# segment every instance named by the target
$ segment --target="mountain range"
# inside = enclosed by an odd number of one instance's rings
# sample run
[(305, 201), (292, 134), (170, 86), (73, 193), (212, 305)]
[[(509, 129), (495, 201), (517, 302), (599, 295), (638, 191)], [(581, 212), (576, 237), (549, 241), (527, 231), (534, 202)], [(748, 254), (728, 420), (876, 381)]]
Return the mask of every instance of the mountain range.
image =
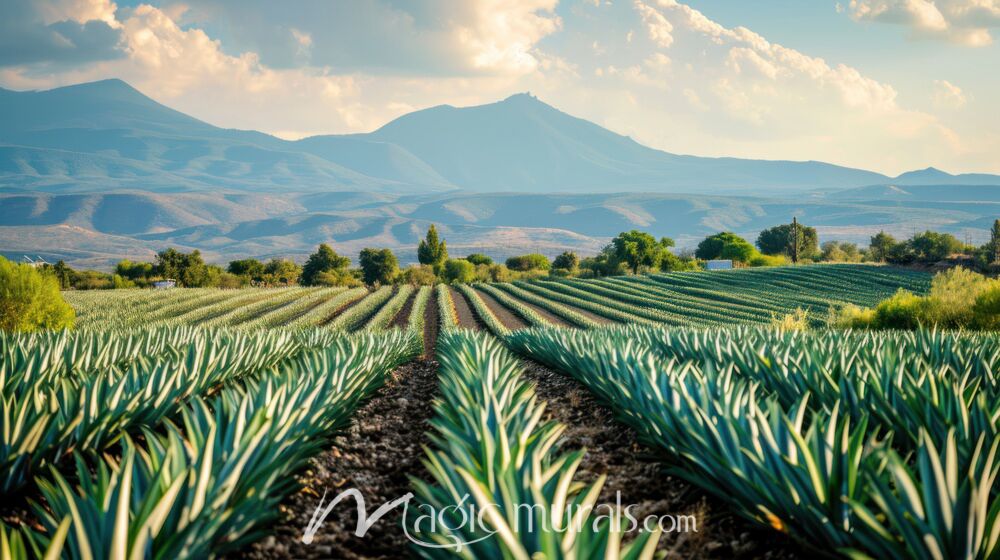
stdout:
[(568, 115), (525, 93), (495, 103), (472, 107), (439, 106), (407, 114), (368, 134), (315, 136), (291, 142), (260, 132), (219, 128), (159, 104), (118, 79), (37, 92), (0, 90), (0, 252), (8, 255), (37, 254), (82, 265), (105, 266), (123, 256), (147, 259), (163, 247), (198, 248), (217, 260), (240, 256), (304, 256), (319, 242), (331, 242), (348, 255), (366, 246), (386, 246), (402, 251), (402, 260), (410, 260), (417, 239), (431, 222), (439, 224), (454, 249), (484, 251), (498, 256), (526, 250), (594, 252), (618, 231), (639, 227), (689, 243), (720, 228), (750, 234), (795, 216), (833, 237), (861, 240), (877, 227), (903, 234), (915, 228), (930, 227), (978, 235), (980, 225), (1000, 213), (1000, 176), (980, 174), (953, 175), (931, 168), (892, 176), (819, 162), (770, 161), (678, 155), (652, 149), (585, 120)]

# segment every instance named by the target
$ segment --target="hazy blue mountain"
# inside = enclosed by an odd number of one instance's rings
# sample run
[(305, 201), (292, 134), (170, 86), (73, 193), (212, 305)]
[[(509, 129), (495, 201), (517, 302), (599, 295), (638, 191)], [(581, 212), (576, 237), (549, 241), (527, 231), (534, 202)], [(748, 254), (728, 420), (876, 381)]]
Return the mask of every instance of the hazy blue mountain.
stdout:
[(890, 182), (896, 185), (937, 185), (941, 186), (964, 185), (1000, 185), (1000, 175), (971, 173), (954, 175), (929, 166), (925, 169), (907, 172), (900, 175)]
[(660, 192), (729, 191), (758, 194), (760, 190), (782, 190), (821, 187), (861, 186), (885, 181), (887, 177), (880, 174), (816, 162), (762, 161), (727, 158), (705, 158), (672, 154), (646, 147), (627, 137), (609, 131), (591, 122), (568, 115), (527, 94), (517, 94), (497, 103), (472, 107), (458, 108), (446, 105), (415, 112), (399, 118), (366, 136), (401, 146), (425, 161), (450, 182), (464, 189), (480, 191), (563, 192), (604, 192), (633, 190)]
[(234, 258), (284, 256), (302, 259), (323, 241), (352, 257), (363, 247), (389, 247), (398, 253), (403, 263), (415, 261), (415, 246), (431, 223), (436, 223), (454, 255), (483, 252), (497, 258), (537, 251), (554, 255), (566, 249), (592, 255), (620, 231), (639, 229), (676, 238), (680, 247), (693, 247), (704, 236), (727, 229), (754, 239), (758, 231), (797, 217), (801, 222), (818, 228), (822, 240), (836, 239), (866, 243), (871, 234), (883, 229), (903, 238), (926, 228), (948, 231), (983, 243), (994, 218), (1000, 214), (1000, 202), (952, 202), (882, 199), (832, 200), (828, 197), (776, 198), (645, 193), (571, 194), (460, 193), (400, 195), (354, 192), (262, 194), (149, 193), (59, 194), (18, 192), (0, 195), (0, 253), (19, 257), (25, 253), (65, 259), (77, 265), (108, 266), (122, 257), (149, 258), (153, 251), (172, 247), (202, 250), (211, 261), (224, 262)]
[[(108, 80), (38, 92), (16, 92), (0, 89), (0, 185), (54, 191), (103, 191), (126, 188), (158, 192), (187, 191), (216, 192), (220, 189), (249, 191), (358, 190), (406, 191), (451, 188), (420, 162), (412, 162), (414, 175), (407, 175), (405, 155), (398, 150), (370, 149), (371, 143), (357, 139), (358, 148), (339, 150), (304, 149), (300, 143), (288, 142), (260, 132), (221, 129), (161, 105), (119, 80)], [(338, 163), (362, 153), (366, 154), (362, 172)], [(378, 176), (379, 169), (385, 169), (386, 176)]]
[(843, 200), (886, 200), (909, 201), (958, 202), (989, 202), (1000, 203), (1000, 176), (991, 184), (913, 184), (877, 185), (846, 190), (835, 193), (830, 196)]
[(161, 192), (234, 190), (255, 191), (337, 191), (425, 192), (458, 188), (471, 191), (568, 192), (718, 192), (761, 194), (818, 188), (848, 188), (889, 182), (882, 174), (816, 162), (765, 161), (676, 155), (652, 149), (589, 122), (566, 114), (524, 93), (496, 103), (466, 108), (440, 106), (405, 115), (368, 134), (312, 137), (291, 143), (259, 132), (218, 128), (157, 103), (120, 80), (108, 80), (38, 92), (0, 91), (0, 186), (57, 191), (104, 191), (123, 188)]

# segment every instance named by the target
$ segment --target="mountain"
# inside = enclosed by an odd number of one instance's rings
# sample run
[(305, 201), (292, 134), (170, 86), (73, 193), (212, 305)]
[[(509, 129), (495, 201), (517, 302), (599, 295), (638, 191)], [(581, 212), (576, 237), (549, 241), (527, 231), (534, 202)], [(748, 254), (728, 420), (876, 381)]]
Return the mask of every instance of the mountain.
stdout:
[(893, 185), (1000, 185), (1000, 175), (986, 174), (971, 174), (973, 173), (954, 175), (932, 167), (928, 168), (904, 173), (892, 180)]
[(431, 192), (452, 189), (486, 192), (718, 192), (762, 194), (796, 190), (850, 188), (889, 182), (888, 176), (819, 162), (768, 161), (676, 155), (649, 148), (594, 124), (559, 111), (528, 94), (518, 94), (496, 103), (472, 107), (439, 106), (402, 116), (368, 134), (318, 136), (290, 142), (259, 132), (219, 128), (159, 104), (120, 80), (107, 80), (37, 92), (0, 90), (0, 187), (58, 192), (105, 192), (113, 188), (160, 192), (215, 192), (219, 189), (256, 192), (321, 191)]
[[(221, 189), (252, 192), (298, 190), (326, 191), (331, 190), (426, 191), (452, 188), (414, 158), (389, 150), (369, 150), (368, 165), (362, 172), (340, 164), (346, 152), (335, 149), (313, 150), (258, 132), (218, 128), (161, 105), (119, 80), (108, 80), (38, 92), (17, 92), (0, 89), (0, 186), (52, 191), (103, 192), (113, 189), (133, 189), (154, 192), (215, 192)], [(353, 154), (364, 148), (365, 141), (357, 141)], [(408, 175), (406, 165), (412, 161), (414, 175)], [(378, 168), (386, 169), (386, 176), (378, 176)]]
[(450, 182), (466, 190), (532, 192), (597, 192), (630, 191), (665, 192), (725, 191), (757, 194), (759, 190), (778, 190), (867, 185), (885, 180), (880, 174), (815, 162), (760, 161), (731, 158), (705, 158), (672, 154), (646, 147), (627, 137), (609, 131), (591, 122), (568, 115), (527, 94), (516, 94), (498, 103), (462, 108), (439, 106), (405, 115), (364, 136), (401, 146), (427, 163)]

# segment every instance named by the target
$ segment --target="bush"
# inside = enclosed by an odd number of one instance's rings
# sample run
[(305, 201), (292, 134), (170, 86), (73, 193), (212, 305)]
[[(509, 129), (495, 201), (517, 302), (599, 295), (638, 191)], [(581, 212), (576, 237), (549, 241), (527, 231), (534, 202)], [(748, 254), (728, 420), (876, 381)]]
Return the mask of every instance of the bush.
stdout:
[(765, 255), (757, 253), (752, 256), (748, 262), (748, 265), (752, 267), (759, 267), (782, 266), (787, 265), (789, 262), (787, 257), (783, 255)]
[(893, 296), (879, 304), (875, 309), (874, 327), (884, 329), (906, 329), (910, 330), (918, 328), (923, 324), (927, 324), (925, 312), (927, 308), (926, 299), (902, 289)]
[(39, 329), (59, 329), (72, 327), (75, 319), (75, 313), (72, 307), (64, 301), (59, 290), (59, 282), (54, 276), (41, 274), (31, 266), (13, 263), (0, 256), (0, 330), (13, 331), (31, 331)]
[(510, 270), (517, 271), (544, 270), (546, 271), (550, 269), (551, 265), (547, 257), (541, 254), (529, 254), (507, 258), (506, 265)]
[(809, 323), (808, 312), (798, 307), (794, 313), (786, 314), (782, 317), (772, 316), (771, 327), (784, 331), (804, 331), (809, 329)]
[(483, 254), (477, 253), (472, 253), (464, 259), (475, 265), (492, 265), (493, 261), (490, 257)]
[(977, 297), (972, 310), (974, 327), (986, 330), (1000, 330), (1000, 285), (994, 285), (993, 287), (983, 292)]
[(433, 285), (437, 283), (437, 278), (433, 266), (429, 265), (412, 265), (401, 271), (400, 280), (403, 283), (420, 286), (427, 285)]
[(462, 259), (448, 259), (444, 265), (443, 274), (445, 282), (450, 283), (470, 283), (476, 280), (476, 267), (469, 261)]

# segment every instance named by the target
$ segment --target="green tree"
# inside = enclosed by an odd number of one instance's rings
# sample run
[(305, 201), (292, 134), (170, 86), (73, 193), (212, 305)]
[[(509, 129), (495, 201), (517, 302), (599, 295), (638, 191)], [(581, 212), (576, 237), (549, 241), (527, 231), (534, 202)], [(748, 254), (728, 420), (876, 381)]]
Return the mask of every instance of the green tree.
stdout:
[(522, 272), (537, 270), (548, 270), (552, 267), (546, 256), (538, 253), (529, 254), (511, 257), (506, 260), (506, 266), (511, 270)]
[(965, 245), (951, 234), (935, 232), (930, 230), (914, 235), (907, 243), (913, 252), (916, 259), (922, 262), (936, 262), (942, 260), (955, 253), (962, 253), (965, 249)]
[(658, 241), (650, 234), (637, 230), (632, 230), (628, 232), (622, 232), (611, 241), (613, 259), (625, 264), (632, 270), (633, 274), (638, 274), (639, 268), (643, 266), (654, 268), (658, 267), (669, 251), (667, 250), (674, 245), (673, 240), (665, 237)]
[(210, 285), (212, 277), (207, 266), (202, 259), (200, 251), (195, 250), (188, 254), (177, 251), (171, 247), (157, 255), (157, 262), (153, 272), (162, 277), (176, 280), (181, 286), (190, 287), (201, 287)]
[(566, 251), (557, 256), (552, 263), (552, 268), (568, 271), (572, 271), (578, 268), (579, 264), (579, 258), (574, 252)]
[(698, 246), (695, 255), (698, 259), (706, 260), (723, 259), (730, 259), (742, 262), (748, 262), (756, 253), (755, 249), (748, 241), (732, 232), (720, 232), (704, 239)]
[(472, 253), (464, 259), (475, 265), (492, 265), (494, 261), (490, 257), (480, 253)]
[(0, 330), (22, 332), (40, 329), (59, 329), (72, 327), (75, 319), (75, 313), (72, 307), (64, 301), (59, 289), (59, 283), (54, 275), (42, 273), (29, 265), (13, 263), (0, 256)]
[(320, 273), (336, 271), (347, 269), (350, 265), (350, 259), (346, 257), (340, 256), (328, 245), (324, 243), (319, 245), (317, 251), (310, 256), (302, 269), (300, 284), (308, 286), (315, 285), (317, 277)]
[(251, 258), (230, 261), (227, 268), (228, 272), (235, 275), (245, 277), (255, 281), (261, 281), (264, 274), (265, 265), (261, 261)]
[(990, 256), (992, 261), (988, 264), (993, 264), (995, 265), (1000, 264), (1000, 219), (996, 219), (994, 223), (991, 232), (991, 239), (990, 244), (991, 252)]
[(885, 262), (889, 257), (892, 250), (897, 244), (896, 239), (891, 235), (881, 230), (879, 233), (871, 237), (869, 247), (873, 258), (879, 262)]
[[(794, 246), (792, 238), (793, 224), (785, 224), (762, 230), (755, 243), (762, 253), (770, 255), (783, 254), (787, 256), (792, 256)], [(798, 256), (800, 260), (816, 254), (818, 250), (818, 235), (815, 228), (797, 224), (797, 230), (798, 234), (795, 240), (798, 246)]]
[(437, 269), (447, 260), (448, 254), (445, 240), (440, 240), (435, 226), (433, 223), (428, 230), (425, 239), (420, 242), (417, 250), (418, 260), (420, 264), (429, 265)]
[(292, 285), (297, 283), (302, 273), (302, 268), (293, 261), (285, 259), (274, 258), (265, 265), (262, 280), (269, 285)]
[(448, 283), (470, 283), (476, 280), (476, 267), (469, 261), (462, 259), (450, 259), (444, 262), (443, 273), (444, 280)]
[(59, 260), (56, 264), (51, 266), (51, 271), (53, 275), (59, 283), (60, 289), (69, 289), (72, 285), (72, 280), (74, 272), (63, 260)]
[(387, 249), (380, 249), (366, 248), (361, 251), (359, 258), (364, 283), (368, 285), (384, 285), (391, 284), (398, 273), (398, 260), (391, 250)]

